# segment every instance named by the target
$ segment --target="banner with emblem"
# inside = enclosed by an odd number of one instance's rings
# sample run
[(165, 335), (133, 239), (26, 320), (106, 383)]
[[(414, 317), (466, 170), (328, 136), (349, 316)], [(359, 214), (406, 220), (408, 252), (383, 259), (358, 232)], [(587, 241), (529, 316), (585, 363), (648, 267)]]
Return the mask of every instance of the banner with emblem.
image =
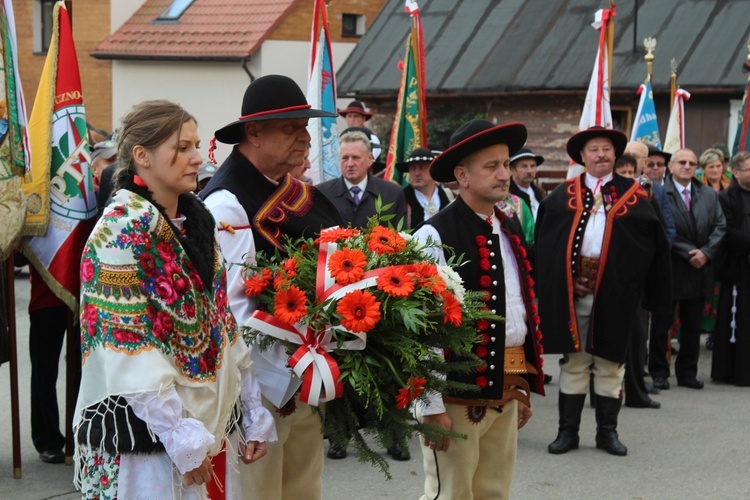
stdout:
[(674, 93), (673, 104), (669, 119), (665, 136), (665, 141), (663, 147), (663, 151), (672, 154), (685, 147), (685, 129), (684, 102), (690, 99), (690, 93), (682, 89), (677, 89)]
[(29, 123), (32, 155), (31, 171), (24, 188), (27, 204), (25, 234), (31, 235), (23, 240), (22, 249), (51, 290), (75, 312), (77, 308), (81, 252), (96, 219), (97, 208), (93, 185), (93, 177), (89, 166), (90, 156), (80, 76), (69, 15), (62, 1), (55, 3), (53, 14), (53, 34)]
[(6, 260), (20, 239), (25, 217), (25, 199), (22, 187), (22, 183), (30, 157), (24, 97), (18, 72), (17, 49), (14, 14), (11, 1), (0, 0), (0, 71), (3, 75), (0, 91), (0, 222), (0, 260)]
[(662, 147), (660, 139), (651, 83), (651, 79), (649, 74), (645, 83), (639, 86), (640, 100), (634, 121), (630, 140), (639, 142), (650, 143), (660, 150)]
[[(336, 113), (336, 91), (326, 6), (324, 0), (315, 0), (313, 14), (311, 41), (311, 52), (310, 69), (308, 77), (307, 98), (309, 104), (314, 108)], [(311, 166), (308, 175), (315, 184), (336, 178), (341, 176), (338, 148), (338, 133), (336, 117), (322, 117), (324, 118), (309, 121), (308, 130), (311, 136), (309, 159)]]
[[(615, 7), (613, 4), (611, 9), (600, 9), (595, 14), (595, 21), (590, 25), (599, 31), (598, 49), (578, 128), (579, 132), (594, 126), (599, 126), (609, 129), (613, 129), (613, 123), (610, 104), (610, 92), (611, 70), (610, 64), (612, 57), (614, 30)], [(579, 176), (584, 170), (583, 166), (571, 161), (567, 175), (568, 178)]]
[(401, 83), (399, 90), (396, 113), (392, 129), (386, 161), (386, 167), (384, 178), (402, 185), (406, 186), (404, 175), (394, 166), (398, 163), (405, 161), (414, 149), (427, 146), (426, 125), (427, 121), (426, 110), (426, 98), (424, 64), (424, 49), (421, 19), (417, 3), (411, 0), (406, 0), (406, 12), (410, 14), (412, 23), (411, 31), (407, 39), (405, 57), (403, 62)]

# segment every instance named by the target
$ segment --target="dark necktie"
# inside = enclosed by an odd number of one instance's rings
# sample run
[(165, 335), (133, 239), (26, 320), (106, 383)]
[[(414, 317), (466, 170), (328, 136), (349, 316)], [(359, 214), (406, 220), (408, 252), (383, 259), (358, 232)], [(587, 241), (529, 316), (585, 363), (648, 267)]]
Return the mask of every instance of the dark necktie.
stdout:
[(361, 188), (357, 186), (353, 186), (349, 189), (352, 195), (355, 206), (358, 206), (360, 202), (360, 198)]

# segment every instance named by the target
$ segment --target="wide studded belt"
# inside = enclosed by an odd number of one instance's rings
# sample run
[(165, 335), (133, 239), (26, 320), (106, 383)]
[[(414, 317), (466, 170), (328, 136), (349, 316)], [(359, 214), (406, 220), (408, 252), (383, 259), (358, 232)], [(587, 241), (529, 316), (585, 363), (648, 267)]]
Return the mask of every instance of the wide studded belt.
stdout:
[(591, 258), (582, 256), (579, 260), (578, 274), (580, 278), (585, 278), (588, 280), (587, 284), (587, 288), (594, 289), (599, 271), (600, 259), (598, 258)]
[(529, 370), (526, 361), (525, 351), (523, 346), (518, 346), (516, 347), (506, 347), (504, 353), (504, 373), (509, 374), (520, 374), (529, 373)]

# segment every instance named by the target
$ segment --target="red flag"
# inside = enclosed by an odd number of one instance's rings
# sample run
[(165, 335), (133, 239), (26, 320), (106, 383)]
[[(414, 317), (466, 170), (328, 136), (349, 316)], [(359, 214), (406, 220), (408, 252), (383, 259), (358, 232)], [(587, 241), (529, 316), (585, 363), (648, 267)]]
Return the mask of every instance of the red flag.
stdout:
[(52, 38), (29, 125), (32, 151), (31, 180), (23, 186), (27, 196), (26, 234), (34, 235), (24, 240), (22, 249), (51, 290), (73, 311), (77, 310), (80, 281), (79, 273), (82, 250), (96, 219), (97, 209), (93, 186), (93, 179), (89, 164), (90, 158), (81, 82), (69, 16), (63, 2), (56, 2), (53, 14), (54, 23)]

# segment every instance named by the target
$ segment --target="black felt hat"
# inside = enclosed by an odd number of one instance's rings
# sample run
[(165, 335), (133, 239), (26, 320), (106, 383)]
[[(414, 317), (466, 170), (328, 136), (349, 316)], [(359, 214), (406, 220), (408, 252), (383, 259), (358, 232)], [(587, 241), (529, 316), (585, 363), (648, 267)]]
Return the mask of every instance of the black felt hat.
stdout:
[(411, 163), (420, 162), (432, 162), (440, 152), (432, 150), (428, 148), (417, 148), (412, 151), (407, 160), (395, 164), (395, 168), (402, 172), (407, 173), (409, 172), (409, 167)]
[(665, 160), (666, 163), (671, 161), (672, 154), (663, 151), (659, 149), (652, 143), (647, 143), (648, 149), (648, 156), (662, 156)]
[(618, 158), (624, 153), (628, 140), (627, 136), (619, 130), (609, 129), (599, 126), (595, 126), (579, 132), (574, 135), (568, 140), (566, 148), (568, 154), (572, 160), (583, 166), (583, 161), (581, 156), (581, 152), (588, 141), (594, 138), (601, 137), (610, 139), (614, 145), (615, 151), (615, 157)]
[(269, 75), (258, 78), (247, 87), (242, 102), (241, 115), (237, 120), (216, 131), (215, 136), (218, 141), (228, 144), (237, 144), (243, 140), (243, 130), (242, 126), (245, 122), (284, 119), (331, 117), (336, 117), (336, 114), (312, 108), (307, 102), (304, 94), (297, 84), (291, 78), (280, 75)]
[(440, 182), (455, 182), (454, 170), (458, 163), (471, 154), (492, 145), (499, 144), (506, 144), (512, 157), (525, 143), (527, 136), (527, 129), (520, 121), (497, 125), (487, 120), (475, 119), (463, 125), (451, 136), (449, 147), (434, 159), (430, 169), (430, 174), (433, 180)]
[(349, 113), (357, 113), (362, 115), (368, 120), (372, 117), (372, 113), (366, 111), (363, 103), (359, 101), (353, 101), (348, 104), (347, 108), (343, 109), (338, 109), (338, 114), (344, 117)]
[(544, 161), (543, 157), (539, 155), (535, 155), (530, 149), (526, 148), (521, 148), (516, 154), (511, 157), (510, 162), (511, 166), (516, 162), (522, 159), (529, 158), (534, 159), (537, 166), (541, 165)]

